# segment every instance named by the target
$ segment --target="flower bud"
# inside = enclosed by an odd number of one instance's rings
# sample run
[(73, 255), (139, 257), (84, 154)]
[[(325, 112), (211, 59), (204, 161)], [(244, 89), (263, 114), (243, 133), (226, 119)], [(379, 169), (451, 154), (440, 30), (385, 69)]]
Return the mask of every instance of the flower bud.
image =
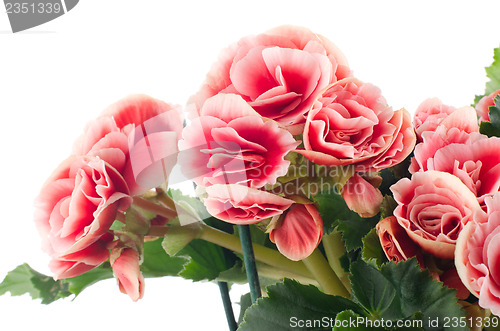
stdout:
[(404, 228), (401, 227), (398, 223), (396, 217), (390, 216), (380, 221), (376, 226), (376, 231), (380, 241), (383, 250), (388, 259), (396, 262), (405, 261), (417, 255), (417, 260), (422, 267), (423, 265), (423, 258), (418, 246), (413, 242), (407, 234)]
[(144, 294), (144, 278), (139, 267), (139, 254), (137, 250), (126, 247), (115, 247), (111, 254), (111, 265), (115, 276), (118, 282), (118, 285), (121, 292), (128, 295), (134, 302), (142, 298)]
[(349, 209), (359, 214), (360, 217), (366, 218), (375, 216), (379, 212), (383, 197), (380, 191), (358, 174), (356, 172), (347, 182), (342, 191), (342, 195)]
[(271, 231), (269, 236), (271, 241), (275, 243), (279, 251), (288, 258), (295, 261), (301, 260), (309, 256), (316, 248), (321, 240), (323, 233), (323, 222), (317, 209), (311, 204), (294, 204), (282, 219), (281, 224), (277, 224)]

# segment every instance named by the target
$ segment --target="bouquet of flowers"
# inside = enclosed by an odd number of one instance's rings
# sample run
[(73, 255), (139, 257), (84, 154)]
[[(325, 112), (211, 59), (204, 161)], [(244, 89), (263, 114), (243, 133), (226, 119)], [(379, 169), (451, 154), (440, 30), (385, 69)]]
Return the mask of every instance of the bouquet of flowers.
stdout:
[[(457, 108), (444, 104), (438, 99), (424, 100), (412, 117), (406, 109), (392, 110), (376, 86), (356, 79), (343, 53), (329, 40), (302, 27), (282, 26), (255, 36), (245, 37), (221, 52), (201, 88), (190, 98), (184, 108), (144, 95), (131, 95), (109, 106), (100, 117), (89, 123), (75, 143), (73, 152), (49, 177), (36, 200), (35, 223), (41, 235), (44, 249), (51, 257), (49, 277), (24, 264), (11, 271), (0, 284), (0, 294), (28, 294), (46, 304), (78, 293), (100, 280), (116, 277), (119, 290), (136, 302), (144, 296), (146, 277), (178, 276), (195, 281), (208, 280), (218, 283), (230, 330), (391, 330), (402, 329), (425, 330), (490, 330), (499, 326), (500, 300), (500, 180), (500, 48), (496, 49), (493, 64), (486, 70), (489, 78), (484, 96), (477, 96), (474, 105)], [(229, 285), (248, 282), (251, 292), (240, 298), (241, 312), (238, 322), (232, 312)]]

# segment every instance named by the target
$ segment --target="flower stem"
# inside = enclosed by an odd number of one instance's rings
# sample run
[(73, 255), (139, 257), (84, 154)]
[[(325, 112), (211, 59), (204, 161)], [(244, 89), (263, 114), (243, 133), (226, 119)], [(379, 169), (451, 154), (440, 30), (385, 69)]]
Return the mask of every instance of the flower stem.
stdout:
[(231, 300), (229, 295), (229, 291), (227, 282), (217, 282), (219, 287), (226, 317), (229, 328), (230, 331), (235, 331), (238, 327), (237, 323), (235, 319), (234, 314), (232, 307)]
[[(311, 274), (302, 262), (291, 261), (282, 255), (277, 251), (267, 247), (254, 243), (252, 244), (256, 260), (285, 271), (291, 272), (305, 277), (312, 278)], [(200, 238), (236, 252), (242, 253), (241, 243), (238, 237), (211, 227), (203, 223), (202, 224), (201, 229), (202, 227)]]
[(177, 207), (175, 203), (172, 199), (163, 189), (159, 188), (157, 188), (156, 191), (158, 200), (164, 204), (167, 208), (174, 210), (176, 210)]
[(331, 268), (322, 253), (316, 248), (313, 253), (308, 257), (302, 260), (306, 266), (315, 277), (318, 282), (326, 294), (335, 295), (339, 295), (345, 297), (351, 296), (335, 273)]
[(249, 225), (238, 225), (238, 230), (241, 243), (242, 250), (245, 266), (247, 277), (250, 288), (251, 297), (252, 303), (255, 303), (257, 299), (261, 297), (261, 292), (254, 254)]
[(177, 212), (166, 207), (137, 196), (133, 198), (133, 204), (138, 207), (156, 214), (167, 218), (168, 219), (172, 219), (176, 217), (177, 216)]
[(341, 281), (346, 289), (350, 292), (351, 285), (347, 274), (344, 270), (340, 263), (340, 257), (346, 253), (346, 249), (340, 232), (336, 230), (327, 235), (323, 235), (322, 241), (326, 256), (330, 266)]
[(256, 266), (260, 277), (281, 281), (285, 278), (289, 278), (294, 279), (305, 285), (313, 285), (319, 287), (319, 283), (315, 280), (311, 278), (300, 275), (273, 267), (263, 263), (261, 263)]

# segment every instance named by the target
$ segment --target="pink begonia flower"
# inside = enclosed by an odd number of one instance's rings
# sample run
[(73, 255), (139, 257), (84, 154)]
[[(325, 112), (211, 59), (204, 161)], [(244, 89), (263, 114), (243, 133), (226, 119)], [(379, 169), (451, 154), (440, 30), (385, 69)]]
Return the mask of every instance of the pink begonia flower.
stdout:
[(347, 182), (343, 187), (341, 193), (349, 209), (359, 214), (360, 217), (366, 218), (375, 216), (379, 212), (383, 197), (379, 189), (374, 186), (357, 173), (355, 173)]
[(288, 131), (284, 130), (275, 121), (262, 119), (240, 96), (233, 94), (219, 94), (205, 101), (198, 118), (193, 119), (191, 124), (185, 128), (182, 134), (183, 138), (179, 143), (180, 150), (179, 163), (185, 176), (202, 186), (208, 186), (216, 184), (243, 184), (253, 188), (260, 188), (267, 184), (275, 184), (278, 177), (286, 174), (290, 162), (283, 158), (299, 144)]
[(455, 264), (460, 278), (464, 284), (472, 294), (479, 298), (479, 306), (486, 309), (490, 309), (493, 314), (500, 315), (500, 270), (499, 266), (500, 260), (500, 192), (491, 197), (486, 198), (485, 201), (487, 208), (487, 216), (479, 213), (475, 218), (475, 222), (469, 222), (464, 228), (458, 237), (455, 254)]
[(422, 141), (422, 133), (426, 131), (434, 131), (443, 120), (445, 118), (453, 112), (456, 108), (452, 106), (445, 105), (437, 98), (431, 98), (423, 101), (417, 108), (415, 112), (414, 119), (414, 126), (418, 141)]
[(490, 121), (489, 111), (489, 107), (496, 105), (495, 104), (495, 97), (500, 94), (500, 90), (497, 90), (490, 94), (481, 98), (479, 102), (476, 104), (475, 109), (479, 118), (480, 121)]
[(216, 184), (205, 188), (208, 195), (204, 200), (205, 207), (210, 214), (224, 221), (235, 224), (253, 224), (265, 219), (275, 216), (280, 215), (294, 203), (294, 201), (268, 192), (248, 187), (244, 185), (231, 184), (227, 185), (220, 184)]
[(361, 172), (377, 171), (394, 165), (405, 159), (412, 151), (416, 141), (415, 133), (412, 127), (410, 114), (404, 109), (394, 112), (387, 104), (379, 89), (373, 85), (363, 83), (354, 78), (347, 78), (330, 86), (316, 101), (308, 114), (303, 137), (305, 150), (296, 150), (312, 161), (318, 164), (333, 166), (355, 164), (355, 170)]
[(74, 154), (79, 155), (89, 155), (98, 156), (105, 159), (108, 154), (116, 155), (116, 150), (123, 152), (126, 162), (124, 169), (116, 168), (123, 175), (129, 186), (132, 195), (139, 195), (154, 187), (158, 187), (166, 181), (177, 159), (177, 143), (181, 136), (183, 125), (183, 120), (180, 107), (170, 105), (164, 102), (145, 95), (131, 95), (108, 107), (99, 118), (90, 123), (83, 134), (74, 146)]
[(475, 109), (469, 106), (456, 109), (455, 107), (443, 105), (439, 99), (428, 99), (419, 106), (416, 112), (414, 119), (415, 130), (419, 141), (423, 139), (422, 134), (429, 131), (434, 132), (440, 126), (444, 126), (449, 129), (453, 128), (457, 128), (467, 133), (479, 132), (479, 128)]
[[(108, 259), (109, 255), (108, 245), (114, 238), (108, 231), (115, 219), (117, 211), (125, 211), (132, 202), (127, 185), (121, 174), (104, 160), (95, 156), (87, 156), (79, 157), (73, 156), (61, 164), (47, 181), (35, 202), (35, 221), (41, 235), (44, 250), (53, 257), (50, 267), (57, 279), (73, 277), (83, 273), (97, 266)], [(121, 152), (116, 150), (117, 159), (121, 159)]]
[(398, 205), (393, 212), (399, 223), (406, 231), (410, 238), (420, 246), (423, 250), (440, 258), (453, 258), (456, 241), (461, 230), (472, 218), (473, 214), (481, 209), (476, 197), (460, 179), (446, 172), (432, 171), (414, 173), (411, 179), (405, 178), (400, 180), (390, 188)]
[(496, 137), (487, 137), (479, 134), (474, 136), (463, 144), (451, 144), (439, 149), (432, 158), (428, 160), (428, 165), (430, 169), (451, 173), (460, 179), (476, 196), (480, 204), (484, 205), (484, 198), (492, 195), (500, 190), (500, 138)]
[(282, 26), (259, 35), (246, 37), (223, 51), (218, 61), (211, 69), (201, 90), (190, 101), (198, 111), (207, 99), (219, 93), (233, 93), (241, 95), (258, 113), (265, 117), (275, 120), (283, 125), (298, 124), (305, 122), (305, 115), (310, 108), (317, 95), (328, 85), (338, 80), (349, 76), (350, 72), (345, 57), (336, 46), (325, 38), (315, 34), (305, 28), (292, 26)]
[[(137, 301), (144, 296), (145, 281), (139, 267), (139, 254), (136, 249), (128, 248), (118, 248), (111, 253), (112, 257), (110, 260), (113, 271), (118, 283), (121, 292), (128, 295), (133, 301)], [(116, 254), (116, 257), (112, 256)]]
[(314, 205), (310, 204), (294, 204), (287, 212), (279, 224), (270, 231), (269, 236), (270, 240), (277, 245), (279, 251), (290, 260), (299, 261), (309, 256), (316, 248), (321, 240), (323, 233), (323, 222), (318, 211)]
[(390, 216), (377, 223), (376, 230), (378, 236), (383, 250), (387, 258), (397, 263), (401, 261), (405, 261), (415, 256), (421, 267), (423, 267), (423, 257), (418, 246), (410, 238), (403, 227), (400, 226), (395, 216)]
[(486, 138), (486, 136), (476, 133), (468, 133), (457, 128), (447, 128), (444, 126), (438, 126), (434, 132), (427, 131), (422, 134), (423, 141), (416, 145), (414, 151), (414, 155), (411, 159), (411, 163), (409, 169), (410, 173), (414, 173), (420, 171), (434, 170), (434, 157), (437, 151), (446, 146), (453, 144), (466, 144), (478, 140)]
[(424, 123), (420, 128), (425, 127), (425, 130), (420, 130), (419, 139), (422, 141), (416, 145), (409, 170), (413, 173), (420, 171), (432, 170), (432, 161), (434, 156), (437, 151), (445, 146), (452, 144), (462, 144), (484, 138), (484, 136), (480, 135), (475, 110), (471, 107), (463, 107), (452, 111), (450, 114), (445, 112), (435, 115), (444, 115), (436, 118), (428, 117), (433, 119), (430, 124)]

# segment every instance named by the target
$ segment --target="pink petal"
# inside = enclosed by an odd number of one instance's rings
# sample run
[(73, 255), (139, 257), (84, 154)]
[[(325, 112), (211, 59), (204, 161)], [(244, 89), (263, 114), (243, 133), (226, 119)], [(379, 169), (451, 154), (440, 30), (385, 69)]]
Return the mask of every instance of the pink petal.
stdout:
[(236, 184), (224, 185), (217, 184), (205, 188), (208, 195), (204, 202), (208, 212), (212, 215), (227, 222), (235, 224), (251, 224), (259, 222), (263, 219), (272, 217), (281, 214), (294, 203), (293, 201), (268, 192), (259, 190)]
[(49, 268), (54, 275), (55, 280), (75, 277), (80, 275), (88, 271), (96, 267), (93, 265), (87, 265), (83, 263), (74, 261), (67, 261), (55, 259), (52, 259), (49, 264)]
[(445, 118), (443, 120), (440, 125), (442, 125), (449, 129), (452, 128), (457, 128), (462, 131), (469, 133), (475, 132), (479, 132), (479, 128), (476, 113), (473, 107), (463, 107), (456, 110), (449, 115)]
[(147, 135), (147, 139), (142, 139), (131, 147), (130, 152), (130, 161), (134, 179), (135, 185), (128, 185), (133, 187), (133, 194), (144, 193), (148, 190), (153, 188), (158, 187), (167, 182), (169, 176), (172, 169), (176, 165), (178, 151), (177, 144), (178, 137), (176, 132), (158, 132)]
[(108, 107), (101, 115), (101, 117), (109, 117), (114, 119), (119, 129), (121, 129), (130, 124), (140, 125), (146, 121), (168, 111), (173, 111), (171, 114), (175, 122), (175, 126), (179, 127), (179, 122), (182, 126), (181, 111), (179, 107), (170, 105), (162, 101), (146, 95), (137, 94), (128, 96)]
[[(282, 77), (283, 81), (279, 81), (281, 85), (286, 87), (288, 91), (293, 91), (300, 94), (305, 101), (317, 87), (322, 74), (327, 73), (329, 68), (319, 68), (318, 62), (315, 57), (308, 53), (299, 50), (278, 48), (277, 46), (271, 48), (267, 48), (262, 51), (262, 56), (267, 67), (270, 73), (274, 73), (278, 67), (282, 73)], [(275, 79), (279, 80), (276, 74)]]
[(232, 83), (238, 92), (249, 97), (254, 100), (260, 95), (276, 86), (277, 82), (273, 76), (274, 72), (270, 72), (265, 63), (262, 52), (266, 47), (260, 46), (252, 49), (240, 60), (235, 63), (231, 68), (231, 72), (230, 74)]
[(212, 97), (205, 101), (201, 110), (200, 116), (211, 116), (219, 119), (227, 123), (234, 119), (250, 115), (259, 116), (259, 114), (251, 107), (248, 104), (241, 96), (234, 94), (219, 94), (213, 97)]

